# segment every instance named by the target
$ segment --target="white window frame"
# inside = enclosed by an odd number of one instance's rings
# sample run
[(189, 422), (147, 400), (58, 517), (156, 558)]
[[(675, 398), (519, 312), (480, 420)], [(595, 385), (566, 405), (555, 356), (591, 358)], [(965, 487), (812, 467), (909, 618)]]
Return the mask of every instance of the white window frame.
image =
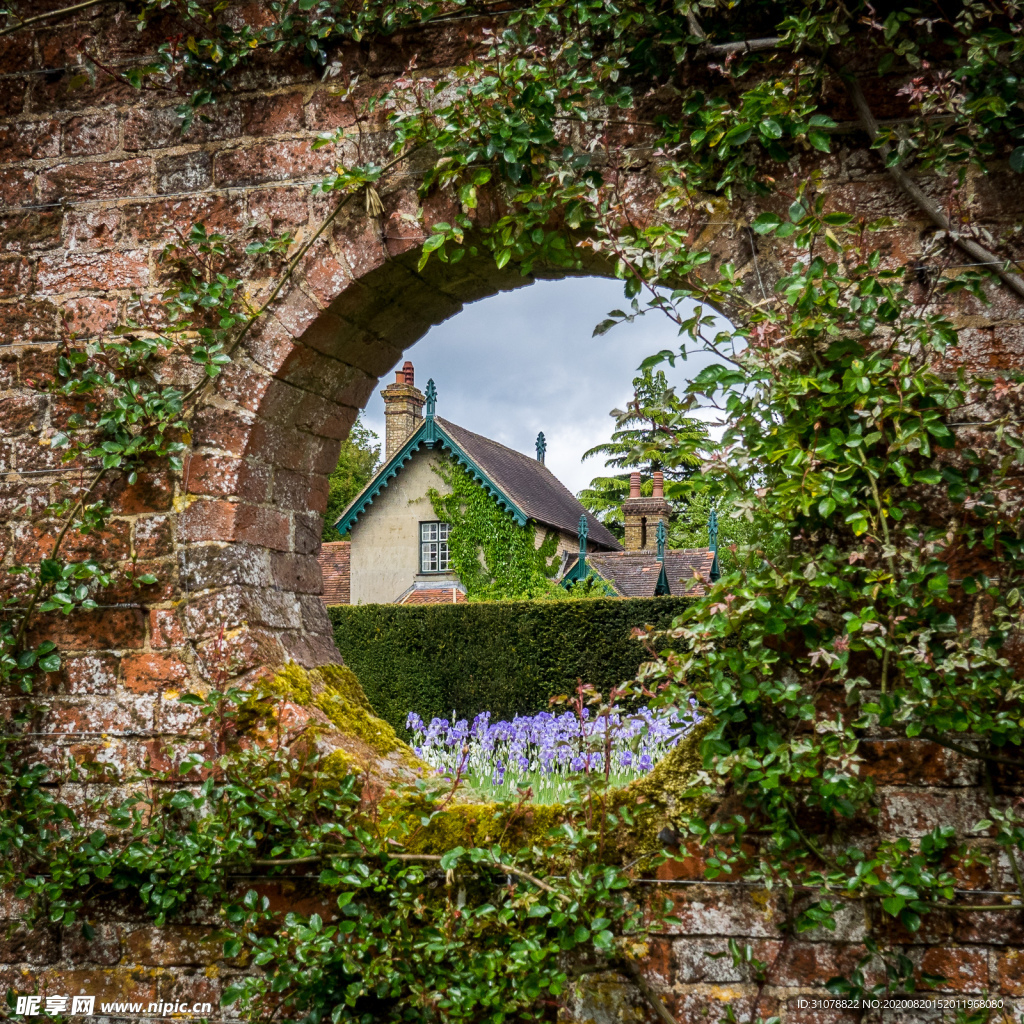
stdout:
[(441, 574), (449, 572), (451, 564), (448, 541), (451, 529), (450, 524), (437, 521), (424, 521), (419, 523), (420, 541), (419, 570), (421, 574)]

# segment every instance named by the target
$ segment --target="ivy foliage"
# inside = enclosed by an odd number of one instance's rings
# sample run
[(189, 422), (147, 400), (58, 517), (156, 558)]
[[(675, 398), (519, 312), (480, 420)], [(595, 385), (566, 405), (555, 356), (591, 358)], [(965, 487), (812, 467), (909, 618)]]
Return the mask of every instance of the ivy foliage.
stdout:
[[(719, 358), (694, 379), (689, 394), (721, 407), (728, 423), (714, 470), (716, 502), (752, 509), (779, 543), (771, 558), (738, 563), (667, 635), (678, 649), (646, 673), (666, 701), (695, 700), (711, 725), (702, 745), (706, 804), (679, 824), (704, 857), (708, 872), (802, 894), (795, 930), (833, 924), (840, 901), (861, 901), (918, 933), (927, 914), (963, 903), (955, 869), (980, 865), (1024, 903), (1024, 828), (1014, 794), (1024, 765), (1024, 705), (1016, 662), (1022, 619), (1020, 377), (965, 362), (956, 307), (983, 312), (995, 287), (1002, 307), (1021, 296), (1019, 215), (988, 237), (976, 225), (973, 185), (1009, 197), (1024, 172), (1024, 20), (1019, 0), (938, 4), (765, 0), (666, 4), (541, 0), (502, 13), (491, 32), (467, 38), (459, 59), (443, 76), (404, 75), (362, 115), (386, 114), (396, 163), (412, 152), (433, 154), (418, 187), (453, 210), (448, 221), (427, 223), (421, 259), (452, 263), (489, 252), (498, 267), (583, 269), (585, 253), (615, 269), (633, 306), (608, 319), (661, 312), (680, 328), (681, 347), (653, 355), (650, 367), (703, 347)], [(216, 115), (215, 100), (237, 69), (268, 50), (302, 52), (351, 85), (346, 46), (476, 13), (470, 3), (267, 3), (260, 27), (229, 22), (219, 1), (155, 0), (142, 6), (142, 19), (170, 13), (194, 30), (172, 36), (155, 64), (123, 73), (137, 88), (181, 89), (183, 118)], [(865, 764), (865, 736), (881, 726), (909, 742), (943, 745), (963, 758), (987, 809), (967, 823), (939, 821), (923, 836), (880, 831), (881, 800)], [(876, 171), (932, 228), (908, 260), (889, 244), (898, 225), (861, 206), (858, 189), (837, 189), (807, 166), (834, 156), (844, 138), (867, 147)], [(931, 982), (890, 938), (871, 933), (866, 961), (831, 987), (848, 997), (874, 996)], [(460, 1005), (444, 978), (433, 976), (381, 1012), (458, 1018)], [(701, 230), (730, 204), (750, 243), (751, 274), (709, 247)], [(274, 977), (313, 1021), (337, 975), (299, 977), (287, 964)], [(296, 960), (313, 949), (330, 961), (336, 936), (309, 918), (276, 935)], [(463, 935), (452, 915), (409, 956), (423, 972)], [(381, 180), (385, 165), (340, 166), (321, 187), (347, 195)], [(637, 219), (631, 181), (638, 170), (661, 181), (653, 217)], [(400, 895), (402, 878), (377, 860), (352, 874)], [(30, 677), (17, 634), (5, 647), (7, 678)], [(477, 964), (488, 986), (505, 981), (494, 960), (463, 955), (455, 967)], [(499, 192), (496, 218), (483, 223), (481, 195)], [(465, 1003), (499, 1014), (478, 986)], [(718, 332), (712, 308), (730, 317), (736, 331)], [(484, 542), (461, 554), (468, 575)], [(884, 118), (872, 109), (865, 92), (885, 97)], [(380, 918), (404, 942), (406, 923)], [(490, 900), (487, 912), (500, 921), (506, 905)], [(916, 187), (923, 173), (936, 177), (934, 190)], [(373, 997), (396, 998), (382, 980)]]
[[(362, 777), (299, 745), (293, 750), (252, 739), (278, 733), (279, 695), (230, 689), (185, 697), (210, 725), (212, 747), (221, 753), (174, 751), (175, 768), (114, 779), (104, 767), (68, 765), (62, 783), (107, 782), (100, 793), (75, 810), (44, 779), (48, 768), (21, 771), (9, 736), (0, 750), (6, 782), (5, 813), (0, 822), (0, 879), (26, 906), (22, 924), (55, 923), (93, 936), (89, 909), (118, 894), (131, 894), (157, 926), (202, 899), (222, 924), (210, 937), (224, 959), (241, 958), (261, 969), (234, 977), (223, 1000), (254, 1019), (283, 1014), (285, 1020), (347, 1023), (540, 1020), (569, 983), (565, 954), (596, 950), (613, 963), (637, 949), (647, 929), (670, 908), (663, 900), (653, 908), (635, 899), (627, 872), (606, 863), (604, 848), (609, 831), (635, 824), (628, 806), (594, 816), (592, 790), (570, 801), (556, 827), (542, 830), (521, 850), (499, 842), (487, 847), (455, 847), (438, 856), (409, 853), (409, 846), (448, 809), (461, 781), (420, 785), (382, 810), (362, 793)], [(244, 878), (256, 871), (286, 878), (297, 862), (312, 865), (323, 900), (322, 912), (278, 914)], [(522, 804), (505, 807), (501, 837), (514, 835)], [(557, 888), (542, 878), (561, 874)], [(112, 806), (110, 784), (120, 783)], [(601, 787), (599, 772), (588, 783)]]
[(521, 526), (495, 500), (467, 469), (453, 459), (434, 464), (434, 471), (446, 485), (446, 493), (431, 487), (428, 494), (435, 516), (451, 526), (448, 543), (451, 567), (463, 585), (470, 600), (520, 600), (545, 597), (559, 600), (561, 588), (552, 581), (559, 568), (556, 532), (548, 530), (539, 546), (536, 542), (536, 529), (529, 524)]

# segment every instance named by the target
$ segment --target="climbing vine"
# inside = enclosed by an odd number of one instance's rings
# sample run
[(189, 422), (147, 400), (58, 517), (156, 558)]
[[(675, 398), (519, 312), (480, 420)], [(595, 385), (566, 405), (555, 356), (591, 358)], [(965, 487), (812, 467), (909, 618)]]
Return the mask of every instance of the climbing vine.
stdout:
[[(359, 116), (386, 116), (396, 162), (412, 151), (431, 153), (420, 192), (450, 200), (450, 220), (425, 223), (422, 264), (490, 252), (498, 267), (579, 269), (596, 257), (623, 279), (628, 304), (600, 327), (656, 312), (678, 325), (682, 347), (653, 356), (650, 367), (702, 348), (718, 359), (691, 382), (691, 401), (716, 404), (727, 422), (722, 446), (705, 470), (718, 506), (757, 516), (770, 538), (769, 557), (743, 559), (670, 632), (677, 649), (646, 672), (665, 702), (695, 699), (709, 724), (701, 740), (703, 805), (679, 813), (680, 841), (702, 855), (708, 874), (784, 888), (799, 906), (794, 929), (833, 925), (838, 906), (853, 901), (915, 933), (936, 910), (1016, 914), (1024, 903), (1024, 828), (1016, 796), (1024, 764), (1024, 720), (1018, 656), (1022, 625), (1020, 374), (977, 367), (957, 310), (1020, 309), (1022, 224), (1018, 212), (988, 232), (975, 214), (978, 193), (1013, 194), (1024, 180), (1024, 20), (1018, 0), (878, 5), (795, 0), (661, 4), (540, 0), (489, 12), (498, 27), (468, 39), (457, 63), (437, 81), (410, 70)], [(235, 71), (262, 50), (303, 52), (345, 87), (356, 75), (344, 48), (351, 43), (481, 13), (476, 4), (269, 2), (260, 28), (228, 21), (221, 4), (162, 0), (141, 6), (143, 20), (171, 12), (195, 32), (174, 35), (154, 62), (116, 73), (138, 88), (177, 88), (183, 120), (217, 116), (216, 101)], [(978, 783), (985, 808), (965, 821), (937, 821), (921, 836), (900, 828), (879, 839), (883, 798), (865, 765), (869, 736), (881, 727), (901, 740), (932, 743), (957, 755)], [(339, 932), (297, 917), (263, 950), (269, 963), (317, 948), (333, 970), (315, 978), (298, 1011), (316, 1016), (324, 985), (347, 984), (359, 1012), (460, 1015), (451, 991), (413, 982), (405, 1004), (380, 980), (368, 1010), (356, 964), (332, 959)], [(928, 226), (910, 254), (890, 244), (902, 225), (877, 213), (863, 189), (834, 185), (806, 164), (832, 161), (847, 140), (906, 208)], [(534, 546), (488, 530), (468, 489), (446, 521), (469, 520), (457, 570), (482, 590), (496, 581), (487, 545), (523, 545), (515, 587), (529, 586)], [(895, 944), (872, 932), (866, 961), (831, 987), (846, 996), (875, 995), (929, 983)], [(482, 928), (458, 964), (470, 963), (491, 920), (534, 926), (467, 888), (466, 904), (456, 896), (424, 941), (441, 962), (464, 937), (456, 911)], [(348, 885), (403, 900), (406, 875), (362, 846)], [(703, 231), (730, 203), (749, 243), (743, 268), (711, 251)], [(30, 583), (29, 592), (65, 607), (88, 600), (89, 567)], [(23, 629), (5, 649), (7, 678), (25, 681), (50, 664), (54, 650), (22, 651)], [(976, 904), (958, 888), (958, 868), (982, 866), (1005, 901)], [(349, 194), (380, 180), (383, 166), (341, 167), (323, 186)], [(660, 180), (655, 217), (636, 216), (635, 183)], [(177, 398), (156, 396), (152, 415), (175, 430)], [(263, 908), (255, 902), (234, 912), (255, 936)], [(128, 438), (114, 431), (111, 458), (134, 458)], [(431, 916), (413, 901), (395, 931)], [(86, 530), (92, 500), (65, 511)], [(175, 455), (158, 431), (147, 435), (161, 458)], [(720, 333), (709, 310), (723, 311), (737, 327)], [(482, 954), (480, 977), (501, 977), (495, 961)], [(492, 223), (478, 216), (484, 195), (500, 213)], [(357, 908), (343, 922), (354, 933), (366, 916)], [(868, 96), (885, 95), (884, 118)]]
[(465, 588), (469, 599), (502, 600), (518, 600), (543, 597), (558, 598), (565, 592), (552, 581), (559, 568), (556, 531), (547, 530), (541, 544), (537, 546), (535, 529), (529, 525), (520, 526), (508, 512), (501, 508), (469, 471), (452, 459), (435, 465), (433, 470), (447, 486), (447, 494), (432, 487), (428, 493), (435, 516), (450, 525), (449, 549), (452, 568)]

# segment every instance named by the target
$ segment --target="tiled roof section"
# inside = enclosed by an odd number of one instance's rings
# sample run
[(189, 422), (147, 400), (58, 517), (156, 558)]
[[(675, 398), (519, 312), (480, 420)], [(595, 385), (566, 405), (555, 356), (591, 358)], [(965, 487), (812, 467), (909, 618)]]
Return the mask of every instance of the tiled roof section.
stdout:
[[(672, 596), (699, 596), (703, 594), (706, 586), (710, 583), (710, 579), (715, 560), (715, 551), (707, 549), (687, 549), (673, 550), (665, 550), (665, 564), (666, 576)], [(697, 583), (696, 576), (699, 576), (703, 583)]]
[(541, 524), (554, 527), (570, 534), (576, 534), (581, 513), (587, 514), (588, 536), (591, 543), (612, 551), (621, 551), (621, 546), (613, 534), (581, 505), (577, 499), (544, 464), (531, 457), (437, 417), (438, 424), (500, 489), (529, 517)]
[[(654, 597), (662, 566), (653, 551), (632, 551), (587, 554), (587, 565), (613, 586), (623, 597)], [(666, 550), (664, 567), (670, 592), (673, 596), (700, 596), (710, 579), (715, 553), (707, 549), (670, 550)], [(574, 558), (572, 564), (566, 567), (568, 572), (576, 562)], [(695, 573), (699, 576), (703, 583), (697, 581)]]
[(413, 585), (398, 599), (397, 604), (413, 605), (467, 603), (468, 599), (465, 590), (458, 584), (447, 581), (439, 581), (437, 586), (432, 586), (421, 582)]
[(350, 604), (350, 541), (336, 541), (323, 543), (318, 557), (323, 579), (322, 600), (327, 605)]

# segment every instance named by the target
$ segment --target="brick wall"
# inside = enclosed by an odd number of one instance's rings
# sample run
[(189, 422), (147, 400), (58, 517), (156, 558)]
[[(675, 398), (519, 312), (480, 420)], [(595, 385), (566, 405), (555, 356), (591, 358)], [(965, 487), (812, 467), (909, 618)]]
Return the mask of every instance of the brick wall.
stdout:
[[(309, 666), (335, 660), (317, 560), (327, 475), (356, 413), (384, 375), (426, 330), (470, 302), (524, 282), (481, 261), (414, 269), (424, 223), (448, 211), (421, 207), (415, 194), (418, 167), (411, 163), (383, 181), (385, 213), (378, 223), (353, 203), (325, 233), (266, 318), (246, 339), (199, 408), (183, 474), (155, 470), (132, 486), (112, 480), (106, 493), (115, 513), (107, 531), (80, 547), (121, 565), (134, 559), (160, 577), (152, 587), (108, 593), (95, 613), (38, 625), (70, 653), (42, 696), (39, 749), (53, 763), (70, 753), (127, 766), (164, 761), (164, 739), (185, 734), (202, 744), (202, 723), (172, 695), (223, 668), (238, 678), (291, 657)], [(63, 24), (0, 38), (0, 556), (4, 564), (41, 558), (54, 531), (38, 513), (51, 500), (80, 486), (84, 469), (63, 467), (47, 442), (72, 410), (38, 390), (50, 377), (62, 324), (85, 340), (102, 337), (126, 320), (130, 296), (151, 297), (161, 288), (156, 258), (162, 246), (197, 221), (233, 237), (289, 231), (302, 240), (316, 230), (330, 205), (310, 187), (332, 164), (331, 150), (312, 150), (317, 133), (353, 123), (353, 108), (302, 65), (272, 59), (245, 73), (204, 123), (182, 139), (173, 110), (178, 97), (135, 90), (104, 72), (82, 85), (73, 70), (87, 51), (109, 67), (156, 46), (172, 29), (160, 24), (141, 36), (117, 7), (101, 6)], [(857, 957), (862, 928), (852, 910), (839, 934), (782, 938), (779, 896), (697, 881), (664, 879), (682, 904), (682, 927), (654, 942), (647, 972), (681, 1021), (715, 1020), (719, 1004), (749, 1005), (754, 988), (704, 952), (723, 949), (728, 937), (749, 938), (772, 968), (759, 1012), (782, 1012), (786, 1023), (845, 1019), (800, 1009), (796, 1001)], [(92, 906), (94, 942), (46, 928), (4, 940), (1, 981), (25, 992), (28, 979), (49, 978), (70, 994), (77, 988), (212, 1001), (234, 965), (218, 964), (200, 939), (212, 922), (196, 907), (181, 922), (155, 931), (119, 896)], [(880, 736), (870, 746), (869, 768), (883, 785), (882, 831), (913, 834), (975, 813), (985, 800), (972, 769), (933, 745)], [(1024, 997), (1021, 916), (1003, 913), (937, 921), (907, 947), (926, 969), (951, 977), (950, 991), (970, 994), (991, 986), (1010, 998)], [(931, 228), (879, 170), (877, 160), (850, 134), (837, 136), (837, 155), (793, 161), (795, 181), (818, 169), (838, 202), (900, 222), (878, 240), (888, 260), (910, 264)], [(360, 74), (359, 97), (386, 86), (416, 52), (420, 68), (441, 74), (478, 25), (459, 27), (346, 50), (341, 59)], [(1024, 343), (1020, 305), (1002, 292), (991, 307), (961, 299), (961, 359), (993, 368), (1021, 367)], [(770, 250), (741, 226), (754, 210), (740, 203), (688, 226), (717, 256), (740, 264), (752, 287), (771, 287), (786, 252)], [(976, 221), (996, 233), (1022, 213), (1024, 192), (999, 170), (969, 185)], [(639, 161), (621, 185), (635, 217), (647, 216), (658, 188), (644, 161), (642, 129), (624, 129)], [(591, 986), (579, 1009), (585, 1015), (626, 1014), (635, 992), (611, 978), (603, 1004)], [(1005, 860), (962, 879), (964, 889), (1012, 890)], [(377, 122), (362, 125), (363, 156), (384, 157), (386, 138)], [(892, 93), (881, 82), (870, 98), (883, 116)], [(287, 885), (262, 883), (276, 900), (295, 900)], [(492, 195), (478, 213), (485, 221), (501, 211)], [(254, 298), (267, 293), (269, 280), (247, 281)], [(925, 189), (941, 195), (942, 182), (924, 181)], [(852, 116), (837, 103), (837, 120)]]

